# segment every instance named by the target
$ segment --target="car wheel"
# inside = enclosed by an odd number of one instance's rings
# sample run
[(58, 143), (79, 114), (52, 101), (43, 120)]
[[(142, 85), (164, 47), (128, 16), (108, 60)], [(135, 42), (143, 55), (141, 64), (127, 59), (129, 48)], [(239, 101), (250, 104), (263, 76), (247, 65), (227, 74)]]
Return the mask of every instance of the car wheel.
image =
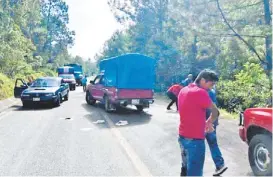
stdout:
[(255, 176), (272, 176), (272, 137), (268, 136), (270, 135), (262, 134), (257, 134), (259, 135), (255, 135), (251, 140), (249, 146), (248, 157), (249, 155), (249, 162), (253, 172)]
[(65, 97), (64, 95), (64, 100), (67, 101), (68, 101), (69, 97), (69, 91), (66, 95)]
[(144, 108), (143, 106), (139, 105), (136, 106), (136, 107), (138, 111), (138, 112), (142, 112)]
[(22, 102), (22, 107), (24, 108), (28, 108), (29, 106), (29, 104), (25, 102)]
[(92, 105), (94, 105), (96, 102), (96, 100), (92, 98), (92, 97), (89, 92), (86, 92), (86, 100), (87, 104)]
[(60, 94), (55, 104), (56, 107), (59, 107), (61, 104), (62, 98)]

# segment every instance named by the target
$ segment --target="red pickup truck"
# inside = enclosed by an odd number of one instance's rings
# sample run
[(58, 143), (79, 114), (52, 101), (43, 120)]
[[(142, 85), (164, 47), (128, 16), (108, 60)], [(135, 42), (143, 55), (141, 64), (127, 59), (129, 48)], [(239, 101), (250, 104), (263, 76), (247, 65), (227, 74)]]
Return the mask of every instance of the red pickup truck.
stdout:
[(107, 112), (111, 111), (115, 111), (117, 107), (121, 106), (134, 105), (139, 112), (148, 107), (154, 102), (153, 95), (153, 91), (155, 83), (155, 59), (143, 55), (137, 54), (128, 54), (104, 60), (102, 60), (99, 65), (100, 67), (100, 74), (88, 85), (86, 95), (86, 102), (91, 105), (95, 104), (97, 100), (98, 101), (102, 102)]
[(253, 172), (257, 176), (272, 176), (272, 108), (249, 108), (240, 114), (239, 130), (239, 134), (242, 140), (249, 144), (248, 152), (249, 162)]

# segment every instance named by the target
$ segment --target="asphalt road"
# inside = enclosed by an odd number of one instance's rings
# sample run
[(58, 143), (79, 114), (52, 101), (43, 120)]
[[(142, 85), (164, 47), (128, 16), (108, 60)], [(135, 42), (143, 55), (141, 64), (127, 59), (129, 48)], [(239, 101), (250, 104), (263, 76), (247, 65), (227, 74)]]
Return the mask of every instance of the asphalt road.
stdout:
[[(70, 92), (70, 98), (59, 107), (55, 108), (37, 107), (33, 109), (22, 109), (20, 104), (16, 105), (10, 109), (0, 114), (0, 176), (7, 176), (31, 175), (40, 176), (80, 176), (84, 175), (95, 176), (178, 176), (180, 172), (180, 151), (177, 139), (177, 132), (179, 120), (178, 113), (170, 111), (166, 112), (166, 102), (158, 100), (148, 109), (143, 113), (138, 113), (133, 109), (125, 109), (113, 114), (105, 113), (99, 104), (95, 106), (90, 106), (85, 103), (85, 95), (79, 86), (76, 91)], [(252, 175), (249, 165), (247, 155), (247, 145), (239, 140), (237, 122), (233, 120), (220, 119), (220, 124), (217, 130), (219, 142), (226, 164), (229, 168), (222, 176), (247, 176)], [(214, 170), (214, 165), (210, 155), (208, 147), (204, 171), (204, 175), (211, 176)], [(115, 125), (121, 120), (127, 120), (129, 125), (121, 126)], [(98, 120), (105, 120), (104, 124), (94, 124)]]

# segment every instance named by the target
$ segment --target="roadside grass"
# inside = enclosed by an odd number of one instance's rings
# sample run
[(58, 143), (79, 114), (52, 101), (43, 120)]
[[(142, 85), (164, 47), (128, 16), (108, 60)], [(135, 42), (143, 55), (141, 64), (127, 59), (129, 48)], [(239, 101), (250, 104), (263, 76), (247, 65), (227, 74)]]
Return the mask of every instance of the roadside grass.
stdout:
[(238, 119), (239, 115), (239, 113), (232, 112), (232, 113), (227, 112), (225, 109), (220, 108), (219, 110), (220, 112), (220, 116), (227, 119)]

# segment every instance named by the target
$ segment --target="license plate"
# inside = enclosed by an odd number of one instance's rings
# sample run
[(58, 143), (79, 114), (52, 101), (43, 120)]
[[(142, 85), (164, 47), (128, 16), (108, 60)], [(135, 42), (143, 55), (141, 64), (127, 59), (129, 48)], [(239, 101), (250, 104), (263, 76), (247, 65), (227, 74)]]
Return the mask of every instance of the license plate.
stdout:
[(133, 105), (138, 105), (140, 101), (137, 99), (133, 99), (132, 102)]
[(40, 98), (33, 98), (33, 101), (40, 101)]

